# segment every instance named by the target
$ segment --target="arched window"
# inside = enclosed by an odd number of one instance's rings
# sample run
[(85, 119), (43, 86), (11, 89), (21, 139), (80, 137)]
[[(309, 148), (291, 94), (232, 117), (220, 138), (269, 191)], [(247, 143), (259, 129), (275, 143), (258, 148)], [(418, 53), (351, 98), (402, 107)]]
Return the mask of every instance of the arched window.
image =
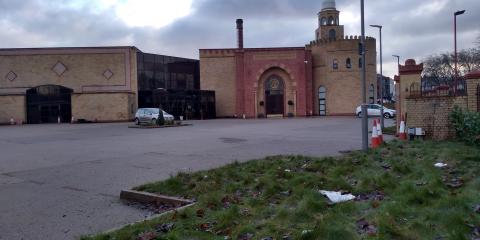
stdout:
[(335, 20), (335, 25), (339, 25), (339, 21), (338, 16)]
[(326, 116), (326, 88), (324, 86), (320, 86), (318, 91), (319, 103), (319, 115), (322, 116)]
[(352, 59), (348, 58), (346, 60), (346, 68), (350, 69), (351, 67), (351, 60)]
[(329, 39), (336, 39), (336, 31), (334, 29), (330, 29), (329, 32)]
[(359, 68), (362, 68), (363, 66), (362, 58), (359, 58), (359, 60), (358, 64)]
[(375, 95), (374, 85), (372, 84), (370, 84), (369, 89), (369, 96), (370, 104), (374, 104), (375, 103), (374, 100), (375, 100), (374, 93)]
[(327, 19), (324, 17), (322, 17), (321, 20), (321, 25), (327, 25)]
[(335, 25), (335, 20), (331, 15), (328, 19), (328, 24), (331, 25)]
[(333, 67), (332, 65), (333, 69), (338, 69), (338, 63), (337, 59), (334, 59), (333, 62)]

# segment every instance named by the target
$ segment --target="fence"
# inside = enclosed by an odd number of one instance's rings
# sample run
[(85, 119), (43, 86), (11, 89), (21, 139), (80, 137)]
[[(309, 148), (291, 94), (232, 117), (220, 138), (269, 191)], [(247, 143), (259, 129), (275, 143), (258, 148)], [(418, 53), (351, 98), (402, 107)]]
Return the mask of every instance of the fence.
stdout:
[(409, 90), (409, 97), (440, 97), (444, 96), (446, 97), (463, 96), (467, 96), (467, 89), (466, 80), (463, 78), (458, 78), (456, 81), (452, 78), (441, 78), (425, 77), (421, 79), (421, 83), (411, 83)]

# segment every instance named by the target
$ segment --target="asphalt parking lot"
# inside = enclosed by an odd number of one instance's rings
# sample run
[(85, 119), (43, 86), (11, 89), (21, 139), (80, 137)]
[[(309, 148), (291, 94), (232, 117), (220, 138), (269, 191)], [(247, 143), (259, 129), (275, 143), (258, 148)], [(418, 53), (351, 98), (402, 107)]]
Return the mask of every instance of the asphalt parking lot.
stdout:
[[(192, 121), (193, 126), (158, 129), (130, 129), (126, 123), (72, 125), (68, 124), (9, 126), (0, 126), (0, 239), (74, 239), (83, 234), (90, 234), (103, 231), (145, 218), (145, 212), (123, 205), (118, 198), (121, 189), (130, 188), (146, 182), (164, 179), (179, 171), (193, 171), (217, 167), (237, 160), (242, 161), (273, 155), (286, 154), (319, 155), (335, 155), (341, 150), (361, 149), (360, 119), (349, 117), (327, 117), (321, 118), (243, 120), (232, 119), (224, 120)], [(393, 125), (393, 120), (387, 120), (386, 125)]]

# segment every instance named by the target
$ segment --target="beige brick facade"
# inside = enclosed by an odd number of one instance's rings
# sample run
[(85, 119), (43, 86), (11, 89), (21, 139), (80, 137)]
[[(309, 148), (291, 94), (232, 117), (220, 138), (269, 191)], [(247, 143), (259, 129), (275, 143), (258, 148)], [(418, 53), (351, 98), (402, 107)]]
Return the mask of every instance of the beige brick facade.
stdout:
[[(8, 119), (14, 116), (20, 121), (27, 122), (26, 99), (26, 90), (44, 85), (56, 85), (68, 88), (73, 90), (72, 98), (72, 115), (77, 119), (83, 118), (87, 120), (111, 121), (128, 120), (133, 118), (133, 113), (137, 107), (136, 95), (137, 91), (136, 48), (132, 47), (106, 47), (102, 48), (56, 48), (34, 49), (0, 49), (0, 123), (6, 123)], [(106, 99), (107, 96), (113, 98), (110, 100)]]
[(131, 120), (135, 111), (133, 94), (129, 93), (95, 93), (91, 94), (72, 94), (72, 115), (77, 119), (85, 119), (96, 122), (117, 121), (126, 121)]
[[(313, 61), (313, 67), (314, 113), (318, 114), (319, 110), (319, 98), (318, 90), (323, 85), (326, 89), (326, 103), (327, 115), (353, 115), (357, 106), (361, 105), (363, 101), (361, 91), (361, 69), (359, 65), (358, 45), (360, 40), (357, 37), (349, 36), (344, 39), (340, 39), (332, 41), (318, 41), (311, 44), (310, 47), (312, 51)], [(367, 103), (370, 98), (369, 87), (373, 84), (374, 93), (373, 97), (376, 102), (376, 48), (375, 39), (368, 38), (366, 48), (366, 55), (367, 63), (366, 67)], [(351, 67), (347, 69), (346, 62), (350, 58)], [(332, 68), (335, 61), (337, 65), (337, 69)]]
[[(397, 115), (397, 122), (400, 122), (399, 116), (404, 116), (407, 127), (419, 127), (424, 129), (427, 137), (439, 140), (452, 138), (456, 135), (450, 121), (449, 116), (456, 105), (462, 109), (475, 112), (479, 110), (477, 105), (479, 100), (478, 87), (480, 83), (480, 72), (474, 72), (466, 75), (467, 93), (465, 96), (423, 96), (416, 94), (412, 94), (410, 87), (414, 84), (420, 85), (421, 80), (421, 76), (418, 70), (422, 69), (420, 65), (416, 65), (413, 60), (406, 60), (411, 63), (401, 67), (401, 74), (397, 85), (397, 89), (401, 94), (396, 108), (400, 107), (400, 114)], [(402, 68), (404, 73), (402, 76)]]
[(21, 123), (26, 122), (25, 98), (25, 96), (23, 95), (9, 95), (7, 96), (0, 96), (0, 123), (9, 123), (11, 118), (12, 119), (16, 122)]
[(419, 127), (424, 129), (427, 137), (439, 140), (451, 138), (455, 136), (455, 132), (450, 123), (449, 116), (455, 106), (458, 106), (464, 109), (467, 109), (467, 105), (468, 97), (421, 97), (419, 98), (406, 98), (404, 103), (408, 112), (406, 120), (407, 127)]
[(200, 86), (202, 90), (215, 90), (216, 106), (216, 113), (217, 117), (230, 117), (235, 115), (235, 70), (235, 56), (233, 50), (228, 51), (226, 50), (220, 50), (215, 53), (200, 53), (200, 73), (201, 79)]

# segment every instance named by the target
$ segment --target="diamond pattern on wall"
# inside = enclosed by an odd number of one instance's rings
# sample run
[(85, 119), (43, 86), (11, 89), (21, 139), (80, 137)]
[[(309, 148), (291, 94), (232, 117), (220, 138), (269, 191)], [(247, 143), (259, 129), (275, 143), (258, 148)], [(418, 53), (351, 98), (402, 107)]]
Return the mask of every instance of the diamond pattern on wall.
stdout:
[(61, 62), (59, 61), (53, 66), (52, 71), (54, 72), (59, 76), (61, 76), (66, 70), (67, 72), (67, 67)]
[(110, 79), (114, 74), (110, 69), (108, 69), (104, 71), (103, 75), (106, 79)]
[(10, 81), (14, 81), (17, 77), (16, 73), (15, 73), (12, 71), (10, 71), (5, 77), (6, 79)]

